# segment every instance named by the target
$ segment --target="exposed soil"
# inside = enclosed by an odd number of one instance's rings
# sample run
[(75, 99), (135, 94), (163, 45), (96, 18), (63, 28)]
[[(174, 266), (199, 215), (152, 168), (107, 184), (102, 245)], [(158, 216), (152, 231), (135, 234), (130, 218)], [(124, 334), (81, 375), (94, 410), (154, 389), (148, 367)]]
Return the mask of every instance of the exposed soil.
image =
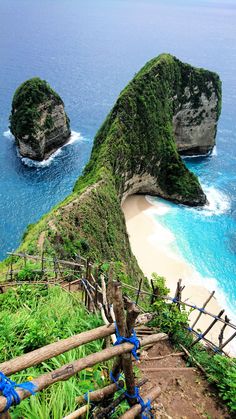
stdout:
[[(164, 341), (157, 344), (148, 351), (143, 353), (137, 365), (142, 373), (142, 378), (148, 378), (148, 382), (142, 389), (142, 394), (146, 394), (151, 387), (158, 386), (161, 388), (161, 394), (154, 404), (155, 418), (192, 419), (204, 418), (211, 419), (223, 419), (233, 418), (219, 400), (214, 390), (206, 380), (201, 372), (194, 368), (188, 368), (185, 361), (182, 356), (172, 356), (157, 360), (148, 360), (148, 358), (163, 356), (175, 352), (168, 341)], [(155, 368), (170, 368), (170, 370), (151, 371)], [(178, 370), (172, 368), (182, 368)], [(151, 370), (144, 371), (148, 368)]]

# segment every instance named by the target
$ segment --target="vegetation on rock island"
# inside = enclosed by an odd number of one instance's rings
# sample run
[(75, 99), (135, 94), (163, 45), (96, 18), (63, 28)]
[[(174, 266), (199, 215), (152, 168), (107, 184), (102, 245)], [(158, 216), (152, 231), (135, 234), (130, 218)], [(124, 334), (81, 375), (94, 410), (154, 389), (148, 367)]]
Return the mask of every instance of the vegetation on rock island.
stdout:
[(70, 134), (70, 125), (68, 116), (64, 113), (64, 103), (60, 97), (50, 86), (47, 82), (36, 77), (22, 83), (15, 92), (12, 103), (12, 109), (10, 117), (10, 129), (15, 138), (21, 154), (24, 156), (37, 160), (42, 160), (67, 140)]

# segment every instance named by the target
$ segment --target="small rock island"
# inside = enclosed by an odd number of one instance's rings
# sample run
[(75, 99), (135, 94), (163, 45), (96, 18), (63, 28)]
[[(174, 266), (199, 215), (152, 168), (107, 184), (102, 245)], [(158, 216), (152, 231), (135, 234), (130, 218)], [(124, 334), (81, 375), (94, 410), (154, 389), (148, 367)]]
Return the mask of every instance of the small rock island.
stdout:
[(64, 110), (64, 104), (61, 98), (50, 86), (47, 82), (36, 77), (26, 81), (19, 86), (14, 95), (12, 103), (12, 109), (10, 117), (10, 129), (15, 138), (20, 154), (25, 157), (38, 161), (46, 159), (54, 152), (68, 141), (71, 133), (69, 119)]

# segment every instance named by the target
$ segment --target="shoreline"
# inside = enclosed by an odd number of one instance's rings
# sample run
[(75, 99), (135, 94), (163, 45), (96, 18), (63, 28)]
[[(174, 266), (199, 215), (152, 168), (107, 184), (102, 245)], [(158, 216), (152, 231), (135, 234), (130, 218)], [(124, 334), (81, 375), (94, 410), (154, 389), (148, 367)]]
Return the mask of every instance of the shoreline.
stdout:
[[(182, 278), (182, 283), (185, 287), (182, 293), (182, 299), (201, 307), (209, 296), (210, 292), (201, 282), (201, 275), (186, 261), (172, 250), (171, 245), (175, 241), (175, 237), (170, 230), (165, 227), (154, 218), (154, 215), (164, 215), (169, 209), (167, 205), (162, 201), (153, 203), (144, 195), (133, 195), (128, 197), (122, 205), (122, 209), (124, 214), (131, 247), (132, 251), (136, 258), (141, 269), (145, 275), (150, 279), (153, 272), (166, 278), (166, 284), (170, 291), (170, 295), (174, 296), (178, 280)], [(208, 304), (206, 310), (217, 315), (223, 308), (218, 297), (214, 296)], [(223, 324), (218, 321), (207, 335), (209, 339), (218, 345), (218, 337)], [(213, 321), (212, 317), (203, 314), (197, 324), (197, 328), (203, 332)], [(236, 356), (236, 347), (230, 343), (225, 349), (228, 354)], [(194, 311), (189, 315), (190, 323), (193, 323), (199, 312)], [(232, 329), (226, 328), (224, 336), (224, 340), (232, 334)]]

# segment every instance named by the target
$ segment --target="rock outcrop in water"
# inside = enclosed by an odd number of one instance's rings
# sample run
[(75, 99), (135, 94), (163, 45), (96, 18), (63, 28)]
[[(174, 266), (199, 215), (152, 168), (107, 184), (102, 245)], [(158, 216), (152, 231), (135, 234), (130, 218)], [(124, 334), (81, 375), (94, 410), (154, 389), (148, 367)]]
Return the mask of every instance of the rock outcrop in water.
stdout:
[(70, 129), (69, 119), (66, 114), (64, 108), (64, 103), (58, 94), (51, 88), (47, 82), (37, 78), (33, 78), (23, 83), (17, 90), (13, 98), (12, 106), (12, 110), (10, 118), (10, 129), (16, 140), (21, 156), (40, 161), (46, 159), (56, 150), (67, 142), (71, 132)]
[(177, 105), (174, 110), (173, 121), (174, 134), (179, 153), (183, 155), (204, 155), (210, 153), (214, 147), (217, 128), (217, 122), (220, 114), (221, 104), (221, 84), (217, 75), (213, 73), (202, 70), (195, 69), (192, 71), (190, 66), (183, 65), (185, 86), (183, 88), (181, 100), (177, 101)]
[[(95, 137), (91, 157), (82, 175), (76, 183), (72, 194), (36, 224), (29, 227), (20, 248), (22, 252), (38, 253), (39, 248), (46, 253), (62, 258), (74, 258), (78, 253), (97, 261), (122, 261), (126, 273), (137, 282), (140, 270), (130, 248), (125, 222), (121, 207), (122, 201), (129, 195), (136, 193), (153, 194), (182, 204), (193, 205), (202, 205), (207, 201), (196, 176), (187, 169), (177, 150), (178, 135), (175, 139), (175, 121), (178, 115), (179, 124), (186, 125), (186, 114), (189, 118), (189, 131), (194, 130), (199, 116), (199, 126), (204, 126), (205, 114), (198, 115), (202, 101), (209, 102), (207, 106), (212, 108), (212, 96), (215, 97), (214, 106), (215, 124), (220, 113), (221, 84), (217, 75), (208, 71), (196, 69), (167, 54), (163, 54), (147, 63), (121, 93), (113, 108)], [(185, 115), (186, 103), (189, 109)]]

